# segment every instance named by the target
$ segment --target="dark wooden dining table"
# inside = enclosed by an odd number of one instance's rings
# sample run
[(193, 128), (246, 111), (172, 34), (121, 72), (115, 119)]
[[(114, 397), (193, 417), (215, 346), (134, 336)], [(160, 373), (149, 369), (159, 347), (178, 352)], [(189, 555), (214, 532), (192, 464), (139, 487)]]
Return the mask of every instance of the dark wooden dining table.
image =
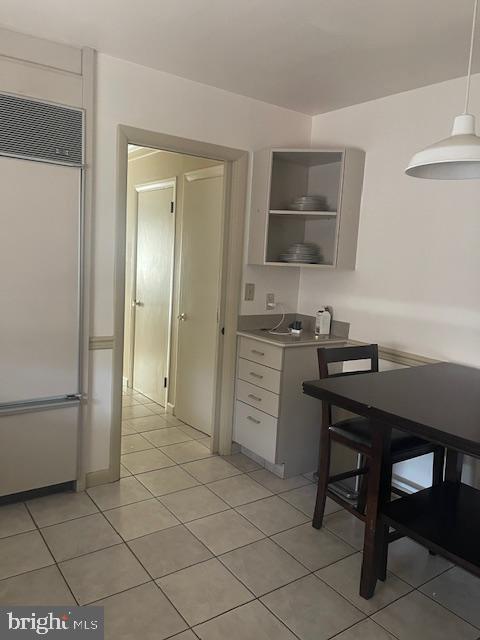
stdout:
[[(380, 473), (368, 475), (368, 492), (365, 519), (365, 532), (360, 593), (365, 598), (372, 597), (379, 574), (382, 549), (386, 548), (389, 526), (400, 535), (412, 538), (433, 552), (443, 556), (475, 574), (480, 576), (480, 490), (461, 482), (464, 453), (480, 459), (480, 369), (449, 363), (439, 363), (389, 371), (324, 380), (303, 382), (304, 393), (370, 419), (372, 431), (372, 455), (379, 463)], [(391, 428), (403, 430), (446, 447), (447, 453), (443, 483), (391, 501), (390, 496), (391, 473), (390, 452)]]

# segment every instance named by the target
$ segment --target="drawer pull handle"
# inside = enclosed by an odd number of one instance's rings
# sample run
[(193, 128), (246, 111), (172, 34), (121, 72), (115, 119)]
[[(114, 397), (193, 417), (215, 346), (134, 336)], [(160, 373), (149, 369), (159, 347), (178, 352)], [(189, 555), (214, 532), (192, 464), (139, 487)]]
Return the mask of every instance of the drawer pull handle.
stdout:
[(261, 422), (261, 421), (256, 419), (251, 416), (247, 416), (247, 419), (256, 424), (260, 424)]
[(260, 351), (256, 349), (252, 349), (251, 352), (254, 354), (261, 356), (265, 356), (265, 353)]
[(251, 376), (256, 378), (258, 379), (262, 379), (265, 377), (262, 375), (251, 371), (250, 374)]
[(260, 402), (263, 400), (260, 397), (256, 396), (253, 394), (248, 394), (248, 397), (256, 401)]

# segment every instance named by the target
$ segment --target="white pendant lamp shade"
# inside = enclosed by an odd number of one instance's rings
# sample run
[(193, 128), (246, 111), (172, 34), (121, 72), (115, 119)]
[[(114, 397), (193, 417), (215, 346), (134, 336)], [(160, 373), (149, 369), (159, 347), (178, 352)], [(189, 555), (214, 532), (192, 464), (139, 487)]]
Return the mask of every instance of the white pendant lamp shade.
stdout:
[(407, 175), (420, 178), (452, 180), (471, 179), (480, 179), (480, 137), (476, 135), (474, 116), (468, 113), (471, 74), (478, 0), (474, 0), (474, 5), (467, 78), (464, 113), (455, 118), (451, 136), (433, 144), (414, 155), (405, 171)]
[(453, 180), (458, 179), (469, 179), (480, 178), (480, 137), (475, 134), (475, 117), (469, 113), (456, 116), (451, 136), (431, 145), (413, 156), (406, 170), (407, 175), (420, 178)]

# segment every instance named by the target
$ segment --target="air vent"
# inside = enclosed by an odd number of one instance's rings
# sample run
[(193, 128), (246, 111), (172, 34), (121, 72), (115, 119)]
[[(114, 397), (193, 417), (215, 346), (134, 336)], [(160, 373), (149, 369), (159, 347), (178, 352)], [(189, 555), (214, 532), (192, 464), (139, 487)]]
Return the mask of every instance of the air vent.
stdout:
[(0, 155), (4, 155), (79, 166), (83, 164), (83, 112), (80, 110), (8, 95), (0, 94)]

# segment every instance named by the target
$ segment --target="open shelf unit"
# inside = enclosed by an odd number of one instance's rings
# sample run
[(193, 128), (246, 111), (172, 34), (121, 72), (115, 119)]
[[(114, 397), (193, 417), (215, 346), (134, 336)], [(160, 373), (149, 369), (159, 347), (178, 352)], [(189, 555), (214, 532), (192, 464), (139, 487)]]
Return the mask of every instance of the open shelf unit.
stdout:
[[(356, 251), (361, 192), (363, 180), (364, 152), (358, 149), (266, 149), (255, 153), (254, 157), (248, 262), (252, 264), (276, 266), (355, 269)], [(281, 256), (295, 243), (311, 243), (319, 248), (320, 256), (319, 261), (314, 263), (283, 262)], [(302, 196), (322, 196), (325, 202), (325, 209), (318, 211), (299, 211), (292, 208), (295, 199)]]
[(475, 574), (480, 575), (480, 508), (480, 491), (470, 486), (460, 483), (445, 482), (440, 485), (425, 489), (391, 502), (384, 507), (383, 516), (388, 524), (398, 531)]

